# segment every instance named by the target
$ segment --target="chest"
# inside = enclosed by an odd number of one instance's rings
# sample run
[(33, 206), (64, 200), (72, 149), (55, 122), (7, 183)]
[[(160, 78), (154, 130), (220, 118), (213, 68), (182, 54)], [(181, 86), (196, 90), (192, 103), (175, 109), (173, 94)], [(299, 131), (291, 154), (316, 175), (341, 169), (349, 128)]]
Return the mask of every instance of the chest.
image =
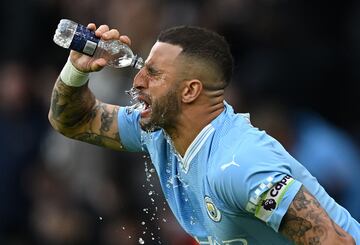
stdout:
[(201, 153), (192, 159), (186, 172), (184, 168), (185, 164), (175, 154), (168, 154), (155, 164), (159, 177), (164, 195), (173, 213), (178, 221), (185, 231), (197, 239), (200, 244), (258, 244), (257, 238), (260, 231), (265, 241), (278, 241), (278, 244), (284, 244), (283, 241), (279, 241), (272, 231), (262, 223), (247, 213), (237, 210), (229, 212), (220, 199), (218, 200), (209, 183), (207, 175), (209, 166), (211, 167), (211, 161), (203, 154)]

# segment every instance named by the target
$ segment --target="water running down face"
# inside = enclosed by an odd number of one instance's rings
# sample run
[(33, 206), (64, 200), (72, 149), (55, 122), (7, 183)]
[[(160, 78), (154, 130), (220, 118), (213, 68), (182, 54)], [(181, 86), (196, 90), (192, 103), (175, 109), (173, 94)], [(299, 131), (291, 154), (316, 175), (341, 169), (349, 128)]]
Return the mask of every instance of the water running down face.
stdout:
[(176, 120), (180, 112), (180, 90), (179, 92), (180, 83), (176, 74), (178, 63), (177, 65), (176, 59), (181, 52), (181, 47), (161, 42), (157, 42), (152, 48), (144, 67), (139, 71), (134, 80), (133, 87), (128, 93), (136, 103), (133, 108), (140, 111), (140, 124), (143, 130), (152, 131), (162, 128), (166, 130), (175, 127)]
[(140, 124), (142, 129), (150, 132), (158, 130), (161, 128), (166, 129), (173, 127), (175, 123), (174, 120), (180, 111), (180, 106), (178, 98), (178, 92), (174, 89), (170, 91), (162, 97), (155, 99), (151, 99), (151, 97), (144, 94), (140, 94), (139, 90), (133, 88), (127, 92), (132, 98), (135, 103), (133, 106), (129, 107), (130, 111), (136, 110), (140, 111), (140, 117), (141, 115)]

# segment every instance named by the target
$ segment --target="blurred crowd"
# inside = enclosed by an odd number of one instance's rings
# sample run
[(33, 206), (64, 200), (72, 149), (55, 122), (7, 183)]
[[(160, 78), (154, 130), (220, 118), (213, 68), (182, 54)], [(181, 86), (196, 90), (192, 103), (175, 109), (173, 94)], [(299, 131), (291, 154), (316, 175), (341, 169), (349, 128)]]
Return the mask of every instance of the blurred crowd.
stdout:
[[(230, 44), (235, 61), (234, 77), (226, 96), (237, 112), (249, 112), (254, 125), (268, 132), (282, 143), (289, 152), (310, 170), (336, 201), (348, 209), (355, 219), (360, 220), (360, 190), (357, 186), (357, 179), (360, 172), (360, 82), (360, 1), (258, 0), (104, 0), (100, 1), (90, 0), (16, 0), (0, 2), (0, 17), (3, 35), (0, 64), (0, 244), (106, 244), (194, 244), (175, 221), (164, 199), (148, 156), (141, 154), (120, 153), (67, 139), (50, 128), (47, 117), (52, 87), (70, 52), (55, 45), (52, 38), (60, 18), (68, 18), (83, 24), (89, 23), (106, 24), (130, 36), (133, 51), (145, 59), (159, 31), (168, 27), (181, 24), (198, 25), (212, 29), (224, 35)], [(105, 68), (102, 72), (91, 74), (91, 87), (98, 98), (109, 103), (128, 105), (129, 99), (124, 91), (130, 88), (135, 71), (130, 68), (118, 69)]]

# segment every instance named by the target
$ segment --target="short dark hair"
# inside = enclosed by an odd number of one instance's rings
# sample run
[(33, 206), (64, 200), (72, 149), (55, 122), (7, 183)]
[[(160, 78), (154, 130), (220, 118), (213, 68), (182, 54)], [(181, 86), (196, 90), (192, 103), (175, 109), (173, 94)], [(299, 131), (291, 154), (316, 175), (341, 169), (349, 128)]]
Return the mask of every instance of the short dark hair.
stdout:
[(213, 64), (220, 73), (221, 83), (217, 87), (223, 88), (227, 86), (231, 79), (233, 71), (233, 58), (231, 54), (229, 45), (224, 37), (213, 31), (204, 28), (192, 26), (178, 26), (167, 29), (161, 32), (158, 37), (158, 41), (180, 46), (183, 49), (182, 54), (188, 55), (191, 57), (195, 57)]

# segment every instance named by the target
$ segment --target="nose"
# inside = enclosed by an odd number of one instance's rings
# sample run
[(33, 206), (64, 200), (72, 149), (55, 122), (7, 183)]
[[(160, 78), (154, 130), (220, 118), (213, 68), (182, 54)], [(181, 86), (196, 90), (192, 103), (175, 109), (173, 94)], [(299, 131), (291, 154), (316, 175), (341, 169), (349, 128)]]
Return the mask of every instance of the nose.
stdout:
[(142, 89), (147, 88), (147, 78), (145, 74), (145, 69), (143, 68), (139, 70), (139, 71), (134, 78), (133, 83), (133, 87), (137, 89)]

